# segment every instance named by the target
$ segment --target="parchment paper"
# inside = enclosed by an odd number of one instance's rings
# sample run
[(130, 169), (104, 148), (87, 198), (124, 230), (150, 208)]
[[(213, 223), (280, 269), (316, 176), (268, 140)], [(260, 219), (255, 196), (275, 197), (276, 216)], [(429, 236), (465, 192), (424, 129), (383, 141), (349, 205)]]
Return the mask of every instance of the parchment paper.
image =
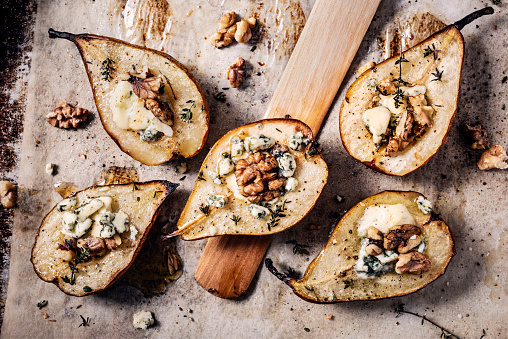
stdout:
[[(277, 0), (260, 2), (232, 0), (187, 1), (169, 0), (169, 24), (164, 25), (166, 37), (159, 41), (137, 41), (165, 50), (191, 70), (205, 90), (211, 109), (211, 129), (206, 147), (196, 158), (185, 160), (191, 167), (185, 178), (173, 170), (178, 161), (155, 167), (143, 166), (120, 151), (101, 126), (84, 69), (76, 48), (69, 41), (51, 40), (46, 36), (48, 27), (76, 33), (87, 32), (134, 40), (136, 36), (128, 36), (122, 22), (122, 6), (114, 1), (59, 1), (39, 1), (38, 5), (19, 178), (20, 196), (15, 216), (7, 303), (1, 336), (7, 338), (48, 337), (257, 337), (408, 337), (419, 338), (440, 337), (440, 330), (410, 315), (395, 316), (394, 307), (404, 302), (406, 309), (426, 316), (461, 337), (479, 338), (485, 329), (487, 337), (506, 337), (508, 266), (505, 261), (508, 255), (507, 171), (480, 172), (475, 165), (482, 152), (469, 149), (457, 130), (459, 124), (479, 122), (486, 127), (492, 143), (508, 147), (506, 105), (508, 101), (506, 75), (507, 70), (506, 3), (496, 7), (496, 15), (481, 19), (464, 29), (466, 51), (458, 113), (446, 144), (426, 166), (403, 178), (389, 177), (370, 170), (347, 155), (340, 141), (338, 126), (340, 104), (346, 89), (356, 77), (356, 69), (367, 60), (381, 61), (377, 39), (393, 22), (417, 12), (430, 12), (447, 24), (491, 2), (485, 1), (383, 1), (319, 135), (330, 171), (329, 182), (315, 209), (297, 226), (274, 237), (267, 254), (282, 271), (290, 266), (302, 275), (309, 263), (319, 252), (343, 212), (367, 196), (386, 189), (419, 191), (433, 201), (435, 208), (451, 226), (457, 253), (444, 276), (417, 293), (396, 299), (328, 305), (311, 304), (299, 299), (288, 287), (261, 267), (248, 292), (238, 300), (217, 299), (197, 285), (193, 275), (206, 241), (184, 242), (178, 238), (176, 246), (183, 261), (183, 275), (160, 295), (146, 297), (137, 289), (121, 281), (102, 293), (82, 298), (68, 296), (36, 276), (29, 260), (36, 233), (42, 218), (60, 198), (53, 188), (55, 182), (73, 182), (81, 189), (100, 182), (102, 170), (112, 165), (135, 167), (141, 180), (165, 179), (180, 183), (181, 187), (171, 196), (159, 223), (166, 229), (172, 229), (193, 186), (200, 165), (211, 145), (229, 129), (262, 117), (313, 1)], [(262, 21), (259, 39), (251, 44), (235, 44), (221, 50), (214, 48), (205, 38), (214, 32), (222, 14), (232, 9), (246, 17), (255, 12)], [(63, 100), (91, 110), (95, 118), (82, 129), (65, 131), (53, 128), (45, 120), (45, 114)], [(224, 75), (227, 67), (239, 55), (249, 63), (248, 76), (242, 89), (222, 89), (230, 86)], [(156, 325), (145, 331), (132, 328), (132, 315), (139, 309), (153, 311)], [(308, 254), (294, 255), (288, 239), (308, 246)], [(50, 161), (58, 166), (56, 176), (48, 176), (43, 168)], [(213, 95), (220, 91), (226, 93), (226, 103), (214, 100)], [(49, 301), (41, 311), (35, 305), (42, 299)], [(91, 319), (88, 326), (81, 326), (81, 316)], [(345, 197), (344, 203), (336, 203), (337, 194)], [(43, 320), (42, 310), (50, 316)]]

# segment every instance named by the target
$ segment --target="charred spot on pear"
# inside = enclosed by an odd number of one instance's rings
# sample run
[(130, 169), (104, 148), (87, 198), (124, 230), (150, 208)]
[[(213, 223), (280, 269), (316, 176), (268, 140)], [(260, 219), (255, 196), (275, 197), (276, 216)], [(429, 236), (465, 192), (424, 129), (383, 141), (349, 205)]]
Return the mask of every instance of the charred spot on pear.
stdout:
[(192, 240), (221, 235), (262, 235), (280, 232), (293, 226), (305, 216), (313, 207), (327, 182), (328, 174), (327, 166), (320, 152), (310, 128), (299, 120), (289, 119), (267, 119), (238, 127), (230, 131), (215, 143), (202, 164), (193, 190), (177, 224), (178, 230), (166, 237), (181, 235), (183, 240)]
[[(278, 272), (268, 257), (265, 262), (266, 267), (278, 278), (290, 286), (295, 294), (307, 301), (319, 303), (329, 303), (360, 300), (373, 300), (405, 295), (420, 290), (443, 274), (455, 252), (453, 240), (448, 225), (438, 216), (425, 207), (425, 196), (415, 192), (384, 191), (363, 200), (348, 211), (339, 222), (325, 246), (309, 266), (302, 278), (297, 279)], [(414, 248), (407, 252), (400, 250), (397, 260), (387, 259), (381, 262), (380, 256), (364, 254), (361, 250), (366, 241), (382, 248), (384, 244), (374, 239), (369, 239), (369, 233), (359, 236), (362, 232), (360, 219), (366, 216), (366, 209), (380, 206), (403, 206), (412, 218), (412, 228), (422, 231), (408, 236), (408, 243), (419, 237), (424, 246)], [(368, 261), (369, 268), (364, 273), (359, 269), (362, 259)], [(385, 249), (381, 257), (392, 253)], [(383, 265), (382, 269), (376, 270), (376, 265)], [(401, 228), (400, 224), (393, 228)], [(386, 230), (385, 236), (391, 232)]]
[(474, 13), (434, 34), (422, 42), (399, 55), (386, 60), (360, 75), (347, 91), (340, 113), (340, 136), (346, 151), (357, 160), (381, 173), (398, 176), (403, 176), (426, 164), (444, 143), (456, 113), (464, 51), (464, 42), (460, 30), (466, 25), (480, 16), (493, 13), (493, 9), (489, 6)]
[(37, 275), (44, 281), (53, 283), (66, 294), (77, 296), (83, 296), (101, 291), (112, 285), (133, 263), (158, 215), (165, 200), (179, 185), (166, 181), (150, 181), (152, 182), (107, 185), (90, 187), (82, 191), (74, 193), (55, 206), (44, 218), (38, 231), (31, 255), (31, 261)]
[(130, 44), (117, 39), (89, 34), (72, 34), (49, 29), (49, 38), (62, 38), (72, 41), (77, 47), (81, 55), (87, 73), (101, 121), (106, 131), (124, 152), (145, 165), (158, 165), (180, 156), (187, 158), (195, 155), (202, 149), (208, 136), (209, 120), (209, 112), (205, 95), (196, 80), (185, 67), (169, 55), (156, 50)]

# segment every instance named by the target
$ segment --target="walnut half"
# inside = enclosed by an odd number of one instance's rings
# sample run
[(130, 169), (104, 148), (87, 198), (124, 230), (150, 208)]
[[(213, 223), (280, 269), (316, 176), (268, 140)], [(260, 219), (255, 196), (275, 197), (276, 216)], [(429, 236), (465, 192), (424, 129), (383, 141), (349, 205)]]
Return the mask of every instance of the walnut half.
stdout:
[(508, 169), (508, 163), (505, 162), (508, 160), (508, 157), (505, 150), (502, 146), (498, 145), (492, 147), (484, 152), (481, 156), (480, 160), (478, 161), (477, 165), (480, 170), (501, 169)]
[(465, 124), (460, 127), (460, 131), (472, 142), (471, 147), (473, 149), (484, 149), (489, 147), (489, 142), (487, 133), (485, 129), (479, 124), (473, 126), (467, 125), (469, 124)]
[(57, 106), (52, 112), (47, 113), (46, 118), (48, 123), (55, 127), (67, 129), (72, 128), (70, 127), (77, 128), (80, 123), (84, 122), (88, 119), (89, 111), (85, 109), (71, 106), (65, 102), (60, 102)]
[(272, 156), (258, 152), (248, 156), (246, 159), (239, 160), (235, 166), (235, 174), (237, 183), (240, 188), (240, 193), (247, 198), (250, 202), (257, 203), (264, 201), (270, 201), (280, 196), (281, 190), (285, 188), (286, 180), (283, 178), (278, 178), (278, 161)]
[(422, 274), (422, 273), (430, 270), (432, 266), (430, 259), (418, 252), (412, 252), (408, 253), (399, 255), (399, 259), (396, 264), (395, 269), (396, 273), (401, 274), (405, 273), (416, 274)]
[(238, 57), (233, 64), (230, 65), (227, 70), (227, 77), (230, 82), (230, 83), (233, 88), (237, 88), (241, 86), (243, 81), (243, 77), (245, 72), (245, 62), (243, 58), (239, 57)]

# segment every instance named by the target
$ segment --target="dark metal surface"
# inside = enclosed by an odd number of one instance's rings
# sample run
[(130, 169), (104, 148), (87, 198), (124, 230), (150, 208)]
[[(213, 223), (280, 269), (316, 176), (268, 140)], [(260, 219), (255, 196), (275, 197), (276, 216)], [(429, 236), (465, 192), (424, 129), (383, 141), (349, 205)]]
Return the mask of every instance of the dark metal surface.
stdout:
[[(8, 180), (15, 181), (17, 177), (17, 167), (23, 129), (23, 120), (25, 105), (25, 97), (28, 71), (30, 67), (33, 36), (35, 21), (36, 5), (33, 1), (23, 0), (8, 0), (0, 2), (0, 119), (0, 180)], [(9, 264), (9, 255), (12, 230), (13, 210), (5, 209), (0, 204), (0, 326), (2, 325), (7, 287)]]

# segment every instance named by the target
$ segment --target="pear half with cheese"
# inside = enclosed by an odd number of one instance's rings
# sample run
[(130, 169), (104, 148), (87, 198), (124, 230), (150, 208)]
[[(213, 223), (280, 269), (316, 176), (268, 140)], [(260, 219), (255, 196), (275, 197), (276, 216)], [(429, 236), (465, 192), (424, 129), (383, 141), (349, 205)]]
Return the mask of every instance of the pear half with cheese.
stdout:
[(205, 95), (196, 80), (184, 66), (167, 54), (112, 38), (87, 34), (72, 34), (49, 29), (49, 37), (67, 39), (75, 43), (82, 57), (102, 123), (105, 129), (123, 151), (142, 163), (148, 165), (158, 165), (180, 156), (187, 158), (195, 155), (202, 149), (208, 136), (209, 120), (209, 112)]
[(464, 53), (464, 43), (460, 29), (475, 19), (486, 14), (492, 14), (493, 10), (489, 7), (478, 11), (436, 33), (412, 48), (375, 66), (361, 74), (347, 91), (340, 112), (340, 135), (346, 151), (357, 160), (378, 171), (390, 175), (403, 176), (417, 169), (427, 163), (443, 144), (450, 129), (456, 112)]
[(241, 126), (230, 131), (215, 143), (202, 164), (195, 186), (177, 224), (178, 230), (169, 236), (182, 235), (183, 240), (191, 240), (220, 235), (262, 235), (280, 232), (293, 226), (299, 221), (313, 208), (327, 181), (328, 173), (327, 166), (320, 152), (309, 127), (300, 121), (292, 119), (267, 119)]
[[(413, 192), (383, 191), (362, 201), (349, 210), (339, 222), (324, 248), (308, 267), (303, 277), (298, 279), (281, 274), (274, 268), (272, 260), (266, 259), (265, 264), (272, 273), (289, 285), (298, 296), (308, 301), (320, 303), (326, 303), (359, 300), (371, 300), (405, 295), (419, 290), (443, 274), (454, 253), (454, 245), (448, 225), (437, 215), (432, 212), (432, 205), (423, 195)], [(372, 247), (377, 247), (377, 252), (371, 252)]]
[(35, 271), (42, 280), (53, 283), (65, 293), (76, 296), (82, 296), (103, 290), (111, 285), (130, 267), (141, 248), (166, 198), (179, 185), (166, 181), (152, 181), (144, 183), (121, 184), (102, 186), (94, 186), (73, 194), (56, 205), (44, 218), (39, 229), (32, 252), (31, 259)]

